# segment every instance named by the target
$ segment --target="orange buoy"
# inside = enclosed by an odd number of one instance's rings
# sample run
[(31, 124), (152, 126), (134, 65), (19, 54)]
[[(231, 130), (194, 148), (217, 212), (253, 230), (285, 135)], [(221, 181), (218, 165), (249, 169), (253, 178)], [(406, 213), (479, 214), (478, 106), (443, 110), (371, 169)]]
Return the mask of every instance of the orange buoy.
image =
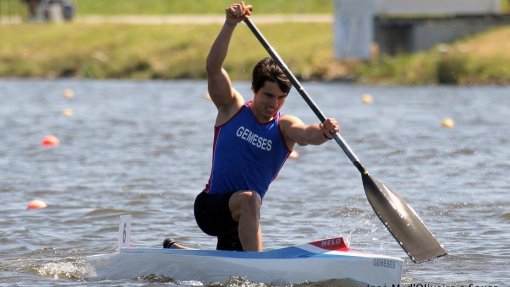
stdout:
[(27, 209), (37, 209), (46, 208), (47, 206), (47, 205), (44, 201), (38, 200), (33, 200), (29, 202), (27, 206)]
[(47, 135), (42, 139), (41, 144), (42, 146), (47, 147), (51, 147), (58, 146), (60, 142), (60, 141), (56, 136), (52, 135)]

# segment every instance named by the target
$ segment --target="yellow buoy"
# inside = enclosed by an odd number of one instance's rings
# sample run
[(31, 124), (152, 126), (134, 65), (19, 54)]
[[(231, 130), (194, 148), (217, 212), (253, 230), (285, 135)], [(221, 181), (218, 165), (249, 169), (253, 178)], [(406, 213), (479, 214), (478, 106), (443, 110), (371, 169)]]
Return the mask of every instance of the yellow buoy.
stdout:
[(374, 102), (374, 98), (369, 94), (364, 94), (362, 97), (362, 103), (367, 104), (372, 104)]
[(446, 118), (441, 121), (441, 125), (446, 128), (453, 128), (455, 125), (455, 121), (454, 123), (453, 119), (449, 118)]
[(74, 92), (72, 89), (68, 88), (64, 90), (64, 96), (67, 98), (73, 98), (75, 93)]
[(74, 113), (72, 109), (70, 108), (67, 108), (63, 109), (62, 113), (65, 117), (66, 116), (70, 117), (74, 115)]

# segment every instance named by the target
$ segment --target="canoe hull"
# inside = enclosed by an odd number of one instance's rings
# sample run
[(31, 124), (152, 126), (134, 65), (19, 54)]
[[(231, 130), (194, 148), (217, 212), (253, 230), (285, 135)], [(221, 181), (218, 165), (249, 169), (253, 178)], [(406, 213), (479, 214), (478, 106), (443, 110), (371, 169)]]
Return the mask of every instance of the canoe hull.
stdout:
[(399, 258), (361, 252), (350, 249), (342, 238), (325, 239), (298, 246), (293, 246), (262, 252), (242, 252), (234, 251), (170, 249), (147, 247), (137, 247), (130, 244), (130, 222), (121, 222), (119, 233), (119, 251), (115, 253), (90, 256), (86, 258), (89, 280), (113, 280), (142, 277), (150, 275), (165, 276), (180, 281), (200, 281), (204, 283), (219, 282), (227, 282), (232, 276), (243, 277), (252, 282), (260, 282), (268, 284), (294, 284), (306, 282), (316, 282), (330, 280), (340, 280), (343, 286), (392, 286), (400, 283), (403, 264), (403, 260)]
[(149, 275), (163, 275), (180, 281), (197, 280), (205, 283), (218, 282), (225, 282), (232, 276), (244, 277), (251, 281), (271, 284), (280, 283), (297, 283), (323, 281), (333, 279), (351, 281), (355, 284), (360, 284), (375, 286), (389, 286), (400, 283), (402, 268), (402, 259), (348, 251), (346, 255), (336, 251), (305, 258), (267, 258), (228, 256), (228, 254), (237, 252), (215, 252), (211, 250), (197, 250), (193, 251), (155, 248), (124, 248), (118, 253), (91, 256), (87, 258), (89, 269), (89, 279), (107, 279), (112, 280), (141, 277)]

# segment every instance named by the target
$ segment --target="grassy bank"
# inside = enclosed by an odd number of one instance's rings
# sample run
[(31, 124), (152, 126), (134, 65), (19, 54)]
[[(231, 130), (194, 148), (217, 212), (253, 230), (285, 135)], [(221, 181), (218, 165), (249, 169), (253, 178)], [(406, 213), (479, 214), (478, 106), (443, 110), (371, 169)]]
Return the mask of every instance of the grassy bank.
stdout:
[[(190, 14), (220, 14), (226, 6), (235, 1), (231, 0), (201, 0), (197, 1), (181, 0), (106, 0), (71, 0), (75, 4), (76, 10), (78, 15), (137, 15), (141, 14), (146, 15)], [(256, 13), (261, 14), (309, 13), (310, 14), (317, 13), (332, 14), (334, 4), (334, 0), (270, 0), (252, 0), (244, 2), (254, 5)], [(510, 12), (510, 0), (500, 0), (502, 10)], [(14, 13), (27, 13), (20, 7), (24, 4), (22, 0), (18, 0)], [(8, 6), (14, 3), (6, 3), (2, 5), (5, 10), (12, 8)]]
[(357, 70), (360, 77), (368, 82), (384, 82), (404, 84), (427, 84), (431, 83), (468, 85), (473, 84), (510, 84), (510, 42), (504, 40), (510, 38), (510, 25), (489, 31), (448, 45), (442, 44), (422, 53), (392, 57), (384, 56), (375, 58), (371, 63), (360, 65)]
[[(135, 14), (159, 15), (166, 14), (222, 14), (223, 10), (230, 4), (238, 1), (226, 0), (202, 0), (198, 1), (180, 0), (131, 0), (127, 1), (123, 0), (74, 0), (78, 12), (83, 15), (97, 14), (104, 15)], [(263, 14), (284, 13), (332, 13), (333, 9), (333, 0), (294, 0), (290, 1), (286, 0), (274, 0), (270, 1), (264, 0), (244, 1), (248, 4), (252, 4), (255, 8), (257, 13)]]
[[(197, 1), (181, 0), (128, 0), (71, 0), (74, 4), (77, 16), (98, 15), (160, 15), (193, 14), (221, 14), (228, 5), (237, 1), (227, 0), (201, 0)], [(294, 14), (298, 13), (313, 14), (332, 14), (334, 2), (334, 0), (294, 0), (290, 1), (286, 0), (254, 0), (250, 1), (244, 1), (248, 4), (252, 4), (257, 14)], [(20, 0), (9, 2), (0, 1), (0, 16), (8, 16), (9, 14), (26, 15), (26, 11), (24, 1)]]
[[(97, 78), (201, 78), (205, 76), (204, 65), (208, 50), (220, 28), (218, 24), (209, 26), (177, 25), (149, 26), (125, 25), (91, 25), (71, 23), (64, 25), (33, 25), (27, 24), (7, 26), (0, 26), (0, 33), (4, 40), (0, 42), (0, 77), (59, 77), (63, 76)], [(322, 61), (324, 66), (331, 57), (331, 35), (330, 26), (326, 24), (295, 24), (291, 25), (259, 25), (280, 52), (301, 74), (312, 74), (312, 66), (317, 67)], [(227, 67), (234, 78), (245, 79), (254, 63), (267, 54), (243, 24), (234, 36), (228, 60)], [(304, 48), (307, 52), (302, 54)]]
[[(209, 48), (221, 26), (216, 24), (203, 26), (185, 25), (142, 26), (130, 25), (92, 25), (71, 23), (62, 25), (23, 24), (19, 25), (0, 25), (0, 77), (66, 77), (156, 79), (205, 78), (204, 63)], [(440, 46), (423, 53), (395, 57), (377, 56), (369, 62), (337, 61), (333, 57), (331, 24), (276, 24), (258, 25), (264, 34), (286, 61), (295, 74), (304, 79), (323, 80), (350, 80), (373, 83), (424, 84), (436, 83), (467, 84), (510, 83), (510, 42), (504, 40), (510, 39), (510, 27), (499, 28), (453, 44)], [(245, 26), (241, 25), (234, 36), (226, 67), (235, 81), (247, 79), (255, 62), (267, 54)]]

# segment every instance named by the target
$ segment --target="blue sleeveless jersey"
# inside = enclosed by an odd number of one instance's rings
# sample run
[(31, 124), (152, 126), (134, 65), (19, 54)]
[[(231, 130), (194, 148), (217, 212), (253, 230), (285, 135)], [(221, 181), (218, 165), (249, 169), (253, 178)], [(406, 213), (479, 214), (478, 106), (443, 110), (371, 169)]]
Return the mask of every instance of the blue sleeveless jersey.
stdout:
[(215, 127), (212, 168), (210, 177), (205, 189), (209, 194), (215, 194), (235, 192), (241, 190), (254, 190), (263, 198), (270, 184), (277, 175), (290, 153), (279, 127), (280, 111), (276, 114), (273, 120), (267, 123), (259, 123), (250, 108), (251, 102), (242, 106), (240, 110), (227, 122), (221, 126)]

